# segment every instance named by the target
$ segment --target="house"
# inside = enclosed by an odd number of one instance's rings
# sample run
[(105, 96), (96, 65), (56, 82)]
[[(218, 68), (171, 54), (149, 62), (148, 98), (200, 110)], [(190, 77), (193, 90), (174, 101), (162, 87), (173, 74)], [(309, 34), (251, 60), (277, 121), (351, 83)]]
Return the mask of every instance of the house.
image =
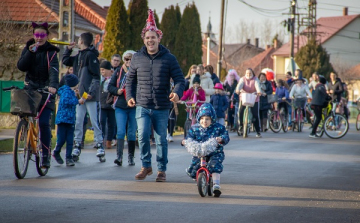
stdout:
[(360, 63), (345, 71), (337, 74), (339, 75), (339, 76), (347, 85), (349, 96), (349, 101), (354, 101), (360, 97)]
[[(345, 9), (343, 16), (325, 17), (319, 18), (316, 22), (317, 26), (316, 33), (317, 31), (316, 39), (327, 51), (330, 56), (330, 61), (332, 64), (337, 63), (345, 63), (349, 66), (354, 66), (360, 62), (360, 40), (359, 36), (360, 24), (360, 15), (348, 15)], [(273, 64), (275, 73), (279, 76), (283, 75), (287, 72), (286, 68), (289, 61), (290, 47), (290, 43), (286, 43), (273, 53), (274, 66)], [(307, 45), (307, 38), (305, 34), (307, 30), (304, 30), (301, 35), (294, 38), (294, 53), (296, 54), (301, 47)]]

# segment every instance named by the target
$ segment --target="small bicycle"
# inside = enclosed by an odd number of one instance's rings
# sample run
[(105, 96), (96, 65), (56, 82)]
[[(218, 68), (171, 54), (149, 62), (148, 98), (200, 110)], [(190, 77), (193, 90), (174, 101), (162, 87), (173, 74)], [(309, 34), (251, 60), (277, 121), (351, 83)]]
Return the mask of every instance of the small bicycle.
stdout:
[(184, 126), (184, 137), (185, 139), (191, 126), (196, 123), (196, 109), (199, 108), (198, 104), (201, 103), (205, 103), (205, 101), (201, 101), (197, 100), (198, 101), (186, 101), (188, 102), (181, 101), (178, 103), (183, 104), (186, 106), (187, 115), (186, 120)]
[(271, 109), (268, 110), (268, 115), (267, 124), (271, 130), (275, 133), (279, 133), (281, 131), (282, 125), (282, 120), (280, 114), (280, 113), (276, 108), (275, 102), (276, 103), (278, 99), (278, 96), (275, 94), (271, 94), (273, 95), (268, 95), (268, 103), (272, 104), (271, 105)]
[(240, 118), (240, 109), (242, 105), (246, 106), (244, 111), (243, 120), (243, 130), (241, 133), (240, 124), (239, 122), (238, 125), (239, 127), (237, 131), (238, 136), (244, 135), (243, 136), (243, 138), (247, 138), (247, 137), (250, 132), (250, 131), (252, 124), (253, 116), (252, 118), (252, 113), (250, 109), (250, 107), (253, 107), (255, 103), (257, 96), (256, 94), (252, 93), (241, 93), (242, 100), (241, 100), (239, 104), (239, 108), (238, 113), (239, 113), (238, 118), (238, 122)]
[[(30, 159), (36, 163), (36, 170), (40, 176), (45, 176), (47, 173), (49, 168), (43, 167), (41, 159), (42, 157), (43, 149), (48, 149), (49, 159), (51, 154), (51, 143), (49, 148), (45, 148), (40, 139), (40, 134), (41, 134), (38, 120), (49, 99), (52, 94), (45, 88), (34, 91), (30, 91), (13, 86), (12, 87), (4, 88), (3, 91), (11, 91), (11, 114), (18, 115), (20, 119), (15, 132), (15, 136), (13, 144), (13, 163), (15, 175), (19, 179), (23, 179), (27, 172), (29, 161)], [(38, 108), (40, 104), (42, 97), (40, 93), (44, 93), (48, 94), (46, 101), (38, 113)], [(35, 156), (35, 160), (31, 159), (33, 154)]]
[(196, 174), (196, 179), (198, 190), (199, 193), (201, 197), (205, 197), (206, 195), (211, 196), (213, 196), (213, 181), (212, 176), (211, 174), (207, 168), (207, 164), (206, 157), (201, 157), (200, 164), (201, 166), (198, 170)]
[(292, 101), (292, 111), (291, 115), (292, 121), (292, 129), (294, 132), (296, 128), (298, 132), (301, 132), (303, 128), (304, 123), (303, 110), (305, 106), (307, 99), (306, 97), (301, 97), (297, 98), (294, 98)]
[(336, 113), (336, 108), (338, 104), (338, 102), (334, 101), (330, 103), (329, 103), (327, 107), (323, 109), (323, 112), (322, 119), (316, 131), (316, 135), (319, 137), (322, 137), (324, 133), (330, 138), (334, 139), (338, 139), (343, 137), (344, 136), (345, 136), (348, 131), (349, 127), (349, 125), (348, 121), (345, 116), (340, 114)]

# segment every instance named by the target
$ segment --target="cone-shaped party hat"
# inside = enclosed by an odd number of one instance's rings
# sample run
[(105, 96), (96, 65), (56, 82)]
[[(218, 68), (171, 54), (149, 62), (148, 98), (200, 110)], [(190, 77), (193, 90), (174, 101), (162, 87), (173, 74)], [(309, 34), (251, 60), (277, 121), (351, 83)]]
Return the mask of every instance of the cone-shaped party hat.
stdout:
[(157, 33), (159, 37), (159, 39), (161, 39), (163, 35), (162, 31), (157, 28), (154, 16), (154, 12), (150, 9), (148, 11), (148, 20), (147, 18), (146, 23), (142, 31), (141, 36), (143, 38), (145, 37), (145, 33), (148, 31), (153, 31)]

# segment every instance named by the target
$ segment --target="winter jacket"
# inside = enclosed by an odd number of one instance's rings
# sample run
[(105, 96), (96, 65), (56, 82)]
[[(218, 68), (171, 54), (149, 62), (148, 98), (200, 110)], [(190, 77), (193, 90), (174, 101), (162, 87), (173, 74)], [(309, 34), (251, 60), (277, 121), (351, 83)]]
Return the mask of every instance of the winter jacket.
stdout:
[[(121, 69), (121, 66), (116, 69), (111, 78), (111, 80), (108, 87), (109, 92), (113, 95), (117, 96), (117, 101), (116, 99), (115, 107), (117, 107), (123, 109), (135, 109), (135, 107), (131, 108), (132, 107), (128, 107), (127, 102), (125, 96), (126, 93), (123, 92), (121, 95), (117, 95), (119, 94), (117, 93), (122, 82), (126, 80), (126, 73), (124, 69)], [(117, 83), (119, 76), (120, 74), (119, 87), (117, 87)], [(121, 75), (120, 73), (121, 70)]]
[(334, 84), (331, 80), (328, 84), (328, 86), (329, 90), (333, 90), (333, 94), (332, 92), (331, 96), (334, 101), (336, 99), (339, 103), (341, 100), (341, 96), (344, 90), (343, 89), (343, 88), (342, 84), (339, 78), (336, 78), (336, 80)]
[(62, 64), (69, 66), (73, 66), (74, 74), (78, 76), (79, 80), (79, 93), (81, 97), (85, 91), (87, 93), (93, 98), (86, 100), (89, 101), (99, 101), (100, 93), (100, 69), (98, 57), (99, 53), (92, 44), (91, 46), (83, 50), (80, 50), (78, 54), (74, 56), (71, 56), (72, 50), (67, 48), (66, 49), (63, 55)]
[(108, 91), (109, 86), (110, 78), (106, 79), (103, 77), (101, 77), (100, 90), (100, 97), (99, 95), (100, 107), (102, 109), (113, 109), (110, 104), (107, 104), (106, 101), (107, 98), (109, 93), (109, 89)]
[(325, 106), (331, 99), (331, 97), (326, 93), (326, 89), (324, 85), (320, 83), (315, 86), (315, 90), (313, 90), (313, 98), (311, 102), (311, 105), (321, 106)]
[[(185, 92), (185, 93), (181, 99), (181, 101), (193, 101), (195, 96), (194, 92), (194, 88), (193, 87), (189, 89)], [(205, 101), (206, 99), (205, 91), (200, 87), (199, 86), (198, 91), (199, 95), (197, 95), (197, 100), (201, 101)], [(198, 103), (197, 106), (199, 107), (204, 103)]]
[(220, 83), (220, 81), (218, 77), (214, 72), (212, 75), (211, 73), (211, 78), (213, 82), (214, 87), (216, 83)]
[(289, 92), (287, 88), (283, 86), (279, 87), (277, 87), (276, 90), (275, 94), (278, 96), (279, 100), (280, 102), (281, 100), (281, 99), (285, 97), (285, 98), (289, 100)]
[(136, 105), (151, 109), (171, 109), (171, 102), (169, 98), (170, 93), (170, 78), (172, 78), (174, 82), (174, 87), (173, 92), (177, 94), (181, 99), (185, 86), (184, 76), (174, 55), (171, 54), (168, 49), (161, 45), (159, 45), (159, 51), (154, 55), (149, 55), (145, 46), (144, 46), (136, 53), (132, 57), (129, 73), (126, 78), (126, 100), (135, 99)]
[(215, 94), (211, 96), (210, 102), (213, 106), (214, 107), (217, 118), (225, 118), (225, 113), (227, 109), (229, 106), (229, 102), (227, 96), (224, 94)]
[[(59, 81), (59, 63), (57, 53), (61, 50), (48, 42), (38, 47), (37, 51), (34, 53), (29, 50), (29, 46), (35, 43), (35, 39), (30, 39), (26, 44), (17, 63), (17, 66), (20, 71), (26, 72), (25, 81), (25, 85), (24, 89), (31, 89), (35, 90), (41, 88), (48, 87), (52, 87), (58, 89)], [(50, 96), (50, 102), (47, 103), (46, 107), (52, 110), (56, 109), (55, 108), (55, 95)], [(43, 93), (42, 94), (42, 98), (40, 106), (44, 104), (48, 95)]]
[[(261, 91), (260, 87), (260, 83), (259, 79), (255, 76), (254, 76), (250, 79), (246, 79), (245, 76), (241, 78), (240, 77), (239, 82), (236, 88), (236, 91), (240, 91), (242, 90), (246, 92), (247, 93), (260, 93)], [(257, 97), (256, 102), (260, 101), (259, 100), (259, 97)], [(239, 97), (241, 101), (241, 93), (239, 96)]]
[[(214, 86), (213, 82), (211, 78), (211, 74), (207, 72), (200, 76), (200, 82), (201, 80), (200, 86), (202, 87), (206, 94), (206, 102), (210, 102), (210, 97), (215, 93)], [(190, 83), (190, 89), (193, 85), (192, 83), (196, 74), (192, 74), (191, 76)]]
[(290, 93), (289, 97), (291, 98), (295, 97), (293, 98), (306, 98), (308, 95), (310, 98), (312, 97), (308, 87), (308, 85), (306, 85), (305, 83), (300, 86), (296, 84), (294, 84), (290, 92)]
[(190, 78), (185, 78), (185, 87), (184, 91), (187, 91), (189, 89), (190, 83)]
[(58, 89), (58, 94), (60, 97), (57, 114), (55, 120), (55, 124), (65, 123), (70, 124), (75, 124), (76, 118), (76, 105), (78, 104), (78, 100), (76, 96), (75, 97), (75, 93), (68, 85), (64, 85)]
[(225, 92), (229, 92), (230, 94), (230, 96), (233, 95), (234, 91), (235, 92), (236, 87), (238, 83), (238, 81), (236, 80), (234, 80), (232, 85), (230, 86), (231, 85), (227, 82), (224, 83), (224, 88)]
[[(214, 152), (210, 153), (208, 156), (210, 156), (214, 155), (218, 153), (223, 153), (223, 146), (227, 144), (230, 140), (226, 127), (216, 122), (216, 114), (214, 109), (212, 105), (208, 103), (204, 103), (200, 108), (198, 112), (196, 117), (197, 123), (192, 126), (191, 127), (186, 138), (191, 139), (197, 142), (201, 143), (206, 141), (210, 139), (211, 138), (221, 137), (222, 138), (222, 142), (218, 144)], [(211, 124), (208, 128), (203, 128), (200, 124), (200, 118), (203, 116), (207, 116), (211, 117)]]
[(265, 110), (270, 109), (270, 104), (268, 102), (267, 95), (271, 95), (273, 92), (273, 88), (270, 82), (266, 80), (264, 84), (265, 84), (265, 89), (262, 89), (263, 93), (266, 93), (266, 96), (260, 96), (260, 105), (259, 110)]

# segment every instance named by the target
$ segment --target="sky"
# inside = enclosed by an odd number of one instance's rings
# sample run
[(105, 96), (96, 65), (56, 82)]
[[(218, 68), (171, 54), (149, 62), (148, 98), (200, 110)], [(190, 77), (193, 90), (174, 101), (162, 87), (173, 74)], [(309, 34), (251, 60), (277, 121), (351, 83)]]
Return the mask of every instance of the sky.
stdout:
[[(225, 41), (229, 43), (238, 43), (241, 41), (236, 39), (236, 30), (239, 26), (241, 20), (255, 27), (257, 33), (261, 32), (261, 24), (265, 24), (265, 21), (271, 22), (273, 28), (281, 29), (286, 40), (288, 35), (288, 34), (286, 29), (280, 25), (281, 21), (287, 19), (289, 15), (284, 15), (284, 13), (289, 13), (290, 4), (290, 0), (225, 0), (226, 17), (224, 22), (226, 26)], [(200, 15), (201, 28), (204, 33), (209, 20), (209, 16), (211, 17), (212, 31), (218, 39), (221, 11), (221, 0), (194, 0)], [(341, 16), (342, 14), (343, 7), (349, 7), (348, 14), (360, 14), (360, 0), (317, 0), (317, 18), (333, 16)], [(179, 4), (182, 13), (187, 4), (193, 2), (193, 0), (148, 0), (149, 9), (155, 9), (161, 21), (161, 19), (164, 9), (171, 5)], [(308, 0), (297, 0), (297, 2), (299, 13), (307, 13), (307, 6)], [(112, 0), (91, 0), (102, 6), (110, 6)], [(125, 5), (127, 7), (130, 0), (124, 0)]]

